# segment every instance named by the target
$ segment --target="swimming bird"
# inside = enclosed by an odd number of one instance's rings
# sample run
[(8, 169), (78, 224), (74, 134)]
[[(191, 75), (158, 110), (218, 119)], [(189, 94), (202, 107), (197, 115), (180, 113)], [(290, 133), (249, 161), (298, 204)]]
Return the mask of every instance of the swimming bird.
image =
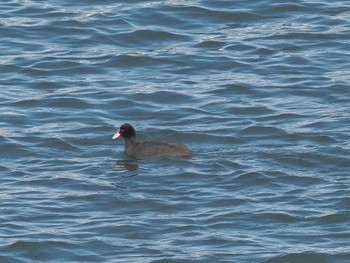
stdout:
[(111, 139), (116, 139), (120, 136), (124, 138), (125, 142), (125, 152), (127, 155), (136, 159), (146, 159), (160, 157), (164, 156), (185, 157), (191, 157), (192, 155), (186, 146), (178, 143), (172, 142), (149, 141), (141, 142), (137, 142), (136, 132), (132, 125), (126, 123), (121, 125), (118, 131), (114, 135)]

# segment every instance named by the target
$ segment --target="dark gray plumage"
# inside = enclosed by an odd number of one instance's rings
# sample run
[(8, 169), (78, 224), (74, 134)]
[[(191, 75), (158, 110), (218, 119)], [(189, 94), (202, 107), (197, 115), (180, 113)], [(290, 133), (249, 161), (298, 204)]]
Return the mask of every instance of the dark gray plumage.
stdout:
[(111, 139), (115, 139), (119, 137), (123, 137), (125, 141), (125, 151), (127, 155), (136, 159), (146, 159), (160, 157), (164, 156), (185, 157), (191, 157), (192, 155), (186, 146), (178, 143), (172, 142), (149, 141), (141, 142), (137, 142), (136, 134), (135, 130), (130, 124), (126, 123), (121, 125), (118, 131)]

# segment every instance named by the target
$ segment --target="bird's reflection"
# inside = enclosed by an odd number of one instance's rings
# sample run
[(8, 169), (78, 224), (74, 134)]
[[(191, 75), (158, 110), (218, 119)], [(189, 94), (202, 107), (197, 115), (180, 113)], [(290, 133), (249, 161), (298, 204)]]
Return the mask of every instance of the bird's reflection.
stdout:
[(138, 172), (139, 167), (136, 160), (130, 159), (125, 159), (121, 160), (114, 160), (113, 163), (114, 167), (118, 169), (119, 171), (122, 170), (125, 172), (131, 172), (124, 175), (121, 176), (123, 177), (131, 177), (136, 176), (138, 175), (137, 170)]

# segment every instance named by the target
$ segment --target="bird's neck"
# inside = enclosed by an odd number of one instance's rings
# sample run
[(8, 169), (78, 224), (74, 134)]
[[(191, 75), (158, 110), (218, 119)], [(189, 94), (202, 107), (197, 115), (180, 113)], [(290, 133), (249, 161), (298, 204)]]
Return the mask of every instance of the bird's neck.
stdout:
[(137, 144), (137, 140), (136, 136), (131, 136), (133, 137), (125, 138), (125, 147), (126, 149), (134, 146)]

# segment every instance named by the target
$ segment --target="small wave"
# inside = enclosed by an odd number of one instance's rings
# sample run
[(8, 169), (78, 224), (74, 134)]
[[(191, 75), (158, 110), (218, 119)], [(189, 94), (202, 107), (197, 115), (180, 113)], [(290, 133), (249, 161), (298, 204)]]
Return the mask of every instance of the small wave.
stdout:
[(165, 258), (161, 259), (152, 261), (149, 262), (152, 263), (195, 263), (199, 262), (197, 260), (193, 260), (177, 258), (176, 259), (172, 258)]
[(80, 110), (87, 109), (91, 108), (91, 104), (90, 104), (83, 99), (79, 98), (65, 97), (55, 97), (57, 98), (53, 98), (47, 99), (43, 102), (45, 106), (46, 107), (51, 108), (70, 109), (78, 109)]
[[(349, 216), (344, 212), (338, 211), (340, 212), (331, 213), (318, 218), (318, 221), (322, 224), (327, 224), (325, 225), (332, 224), (338, 224), (340, 228), (340, 224), (344, 224), (344, 227), (346, 227), (346, 225), (349, 219)], [(343, 233), (346, 235), (349, 235), (347, 234)]]
[(287, 134), (287, 132), (282, 129), (270, 126), (262, 126), (256, 125), (252, 125), (248, 127), (241, 130), (240, 133), (243, 136), (251, 136), (264, 137), (268, 137), (283, 136)]
[(169, 45), (169, 42), (176, 42), (181, 41), (179, 42), (185, 41), (189, 39), (189, 37), (169, 32), (162, 31), (146, 30), (139, 30), (128, 33), (121, 33), (116, 36), (115, 36), (121, 44), (123, 44), (129, 47), (131, 46), (129, 45), (145, 45), (149, 47), (152, 46), (157, 46), (162, 45), (166, 43)]
[(290, 214), (292, 213), (286, 212), (280, 212), (277, 211), (273, 212), (269, 212), (255, 213), (252, 217), (258, 222), (263, 222), (265, 223), (270, 222), (273, 224), (278, 224), (276, 223), (283, 224), (296, 223), (301, 221), (305, 218), (295, 215)]
[(114, 71), (118, 68), (121, 68), (125, 70), (132, 68), (136, 69), (140, 67), (143, 68), (163, 68), (175, 66), (177, 65), (177, 62), (173, 60), (141, 53), (137, 54), (130, 53), (132, 54), (122, 54), (117, 56), (109, 57), (109, 59), (99, 65), (104, 67), (113, 68)]
[(332, 263), (337, 262), (339, 261), (334, 261), (333, 257), (331, 255), (324, 253), (303, 252), (299, 253), (291, 253), (278, 256), (276, 256), (267, 260), (262, 262), (263, 263), (284, 263), (291, 262), (289, 263), (296, 262), (319, 263)]
[(52, 137), (54, 138), (43, 138), (42, 140), (37, 146), (46, 148), (58, 150), (63, 151), (69, 151), (69, 152), (74, 150), (75, 151), (79, 150), (80, 149), (76, 147), (72, 145), (72, 144), (61, 138), (57, 138)]
[[(77, 241), (65, 239), (59, 239), (53, 238), (49, 240), (39, 239), (39, 241), (33, 237), (33, 239), (23, 240), (19, 240), (15, 241), (2, 250), (3, 257), (11, 253), (16, 253), (16, 258), (19, 260), (23, 259), (25, 262), (38, 260), (38, 254), (40, 254), (40, 260), (49, 261), (56, 261), (57, 259), (70, 261), (74, 258), (79, 261), (89, 261), (93, 260), (98, 261), (103, 261), (101, 257), (98, 256), (86, 249), (85, 249), (83, 244), (81, 244)], [(103, 245), (103, 242), (96, 242), (100, 244), (98, 245)], [(53, 232), (48, 230), (48, 235)], [(3, 262), (12, 262), (12, 260), (8, 261)], [(37, 251), (34, 254), (33, 251)]]
[(243, 173), (237, 176), (236, 180), (245, 184), (246, 185), (255, 186), (260, 186), (263, 184), (268, 184), (272, 183), (271, 179), (262, 173), (258, 172), (250, 172), (246, 173)]
[(218, 49), (224, 46), (226, 44), (223, 42), (211, 40), (205, 40), (200, 43), (195, 45), (194, 47), (208, 49)]

